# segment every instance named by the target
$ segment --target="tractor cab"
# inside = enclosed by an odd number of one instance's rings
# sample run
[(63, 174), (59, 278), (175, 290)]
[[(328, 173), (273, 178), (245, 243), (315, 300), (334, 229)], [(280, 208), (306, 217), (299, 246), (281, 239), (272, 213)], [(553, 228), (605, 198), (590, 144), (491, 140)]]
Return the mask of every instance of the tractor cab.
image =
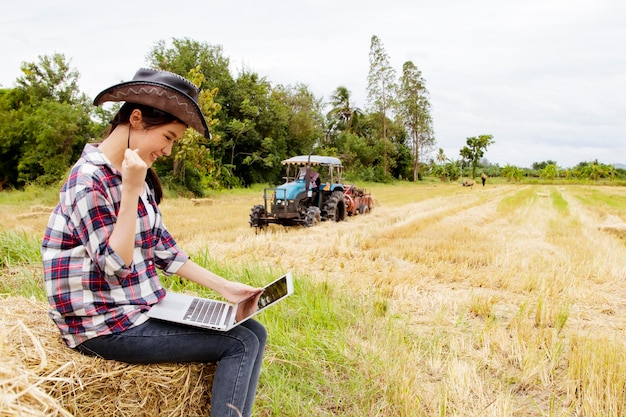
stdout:
[(282, 161), (286, 171), (285, 184), (277, 187), (277, 191), (283, 188), (291, 190), (289, 194), (296, 200), (299, 194), (304, 198), (314, 199), (313, 204), (322, 209), (323, 199), (321, 196), (320, 191), (327, 193), (338, 190), (343, 191), (342, 177), (343, 167), (340, 160), (336, 157), (313, 155), (303, 155), (290, 158)]
[(264, 206), (258, 205), (253, 208), (251, 215), (251, 225), (263, 226), (270, 223), (279, 223), (285, 225), (297, 224), (312, 225), (320, 221), (331, 219), (338, 221), (345, 219), (342, 178), (343, 166), (337, 157), (313, 155), (300, 155), (281, 161), (285, 169), (284, 183), (274, 188), (265, 188), (264, 193)]

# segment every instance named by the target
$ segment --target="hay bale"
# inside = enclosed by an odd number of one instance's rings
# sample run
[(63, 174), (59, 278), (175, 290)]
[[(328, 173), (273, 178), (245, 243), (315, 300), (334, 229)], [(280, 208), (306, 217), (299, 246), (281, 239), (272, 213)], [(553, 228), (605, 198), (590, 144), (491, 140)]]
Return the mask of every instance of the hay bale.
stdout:
[(34, 213), (40, 213), (42, 212), (50, 214), (55, 208), (55, 206), (34, 205), (33, 205), (31, 206), (30, 207), (30, 211)]
[(620, 225), (615, 225), (599, 226), (598, 229), (602, 231), (607, 232), (616, 236), (620, 239), (626, 239), (626, 224), (618, 224)]
[(50, 215), (55, 208), (55, 207), (44, 206), (42, 205), (34, 205), (30, 207), (30, 212), (26, 213), (18, 214), (17, 217), (19, 219), (24, 219), (39, 218), (47, 216), (51, 216)]
[(0, 298), (0, 412), (1, 416), (64, 416), (99, 417), (104, 415), (127, 416), (197, 416), (208, 415), (210, 410), (209, 397), (215, 365), (194, 363), (186, 364), (131, 365), (123, 363), (85, 356), (66, 347), (61, 340), (59, 332), (47, 315), (47, 304), (18, 297)]
[(208, 198), (193, 198), (191, 200), (194, 206), (202, 205), (205, 206), (209, 206), (213, 205), (213, 200)]
[(28, 219), (35, 219), (50, 215), (50, 212), (30, 212), (32, 213), (28, 213), (18, 214), (16, 217), (21, 220)]

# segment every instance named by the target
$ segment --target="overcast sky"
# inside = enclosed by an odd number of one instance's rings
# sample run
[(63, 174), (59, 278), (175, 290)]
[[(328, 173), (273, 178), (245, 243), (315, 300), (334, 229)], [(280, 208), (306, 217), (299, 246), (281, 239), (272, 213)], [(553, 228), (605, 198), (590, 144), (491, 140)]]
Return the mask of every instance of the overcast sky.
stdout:
[(0, 86), (13, 87), (22, 62), (38, 62), (38, 56), (61, 53), (80, 74), (80, 89), (91, 97), (114, 83), (131, 79), (157, 41), (183, 37), (222, 47), (224, 56), (230, 59), (233, 76), (243, 68), (256, 72), (274, 85), (304, 83), (318, 97), (326, 101), (340, 84), (351, 90), (353, 105), (365, 109), (371, 35), (378, 35), (399, 77), (403, 63), (410, 60), (422, 71), (430, 97), (437, 147), (442, 147), (449, 158), (456, 160), (468, 137), (493, 134), (495, 142), (484, 155), (491, 163), (529, 167), (533, 162), (555, 160), (562, 168), (597, 159), (606, 164), (626, 162), (626, 0), (388, 0), (334, 1), (222, 0), (182, 1), (78, 1), (20, 0), (4, 3), (0, 17)]

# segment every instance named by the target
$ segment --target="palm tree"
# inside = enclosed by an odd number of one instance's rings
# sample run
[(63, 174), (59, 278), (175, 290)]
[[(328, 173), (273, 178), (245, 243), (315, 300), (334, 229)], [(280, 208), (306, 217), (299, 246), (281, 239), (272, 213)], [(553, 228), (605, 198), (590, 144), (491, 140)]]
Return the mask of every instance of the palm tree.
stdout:
[(436, 160), (441, 164), (443, 164), (447, 159), (442, 148), (440, 148), (438, 149), (438, 153), (436, 156)]
[(329, 119), (337, 121), (337, 128), (338, 128), (347, 132), (355, 132), (358, 128), (358, 120), (361, 110), (357, 108), (352, 108), (350, 101), (350, 91), (344, 86), (338, 86), (331, 98), (330, 104), (332, 107), (328, 114)]

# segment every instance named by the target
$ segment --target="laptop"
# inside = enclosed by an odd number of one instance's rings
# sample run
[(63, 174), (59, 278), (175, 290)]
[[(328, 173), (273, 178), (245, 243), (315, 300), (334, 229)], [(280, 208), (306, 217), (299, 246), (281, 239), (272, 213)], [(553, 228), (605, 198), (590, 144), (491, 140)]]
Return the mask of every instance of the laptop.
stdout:
[(236, 304), (168, 291), (165, 297), (158, 303), (152, 306), (147, 314), (151, 318), (199, 327), (222, 331), (228, 331), (264, 310), (291, 295), (294, 291), (293, 281), (291, 271), (282, 276), (266, 286), (255, 307), (253, 304), (255, 296)]

